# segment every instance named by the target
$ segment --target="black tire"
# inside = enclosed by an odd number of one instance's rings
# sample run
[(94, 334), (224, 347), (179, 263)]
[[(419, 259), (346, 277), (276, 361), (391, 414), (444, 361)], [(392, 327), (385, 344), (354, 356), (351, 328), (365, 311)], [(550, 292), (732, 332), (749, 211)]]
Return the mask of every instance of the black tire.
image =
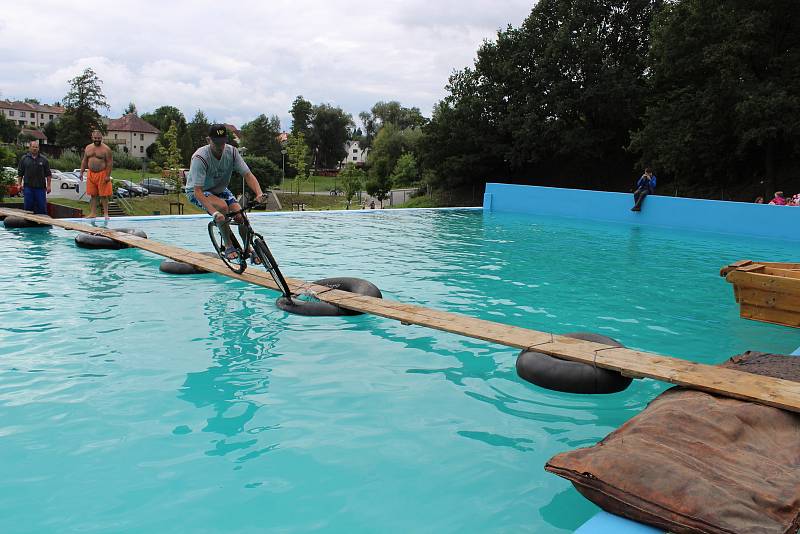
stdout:
[(254, 251), (261, 261), (263, 266), (268, 270), (286, 298), (291, 302), (291, 291), (280, 270), (277, 263), (265, 242), (261, 237), (256, 237), (253, 242)]
[(241, 246), (235, 236), (231, 235), (232, 245), (236, 248), (238, 255), (236, 260), (229, 259), (225, 253), (225, 246), (222, 232), (213, 220), (208, 224), (208, 230), (211, 241), (215, 251), (229, 269), (238, 274), (243, 273), (247, 266), (246, 259)]
[(69, 184), (65, 183), (61, 183), (60, 188), (61, 189), (68, 189), (70, 188)]

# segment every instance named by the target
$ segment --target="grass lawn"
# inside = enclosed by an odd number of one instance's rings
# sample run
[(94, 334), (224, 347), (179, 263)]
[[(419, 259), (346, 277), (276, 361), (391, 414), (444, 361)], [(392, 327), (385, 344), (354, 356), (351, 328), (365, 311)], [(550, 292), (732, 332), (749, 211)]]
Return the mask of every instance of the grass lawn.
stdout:
[[(205, 213), (204, 211), (189, 202), (183, 194), (178, 197), (174, 194), (170, 195), (151, 195), (143, 197), (137, 197), (130, 199), (125, 199), (134, 211), (128, 215), (153, 215), (157, 210), (162, 215), (170, 215), (170, 209), (169, 202), (183, 202), (183, 214), (192, 214)], [(175, 206), (173, 208), (173, 214), (177, 214)]]
[[(299, 203), (305, 204), (305, 210), (342, 210), (347, 209), (347, 204), (345, 198), (340, 196), (301, 194), (291, 194), (280, 191), (275, 191), (281, 203), (283, 211), (292, 211), (292, 203)], [(351, 209), (358, 208), (357, 199), (351, 204)]]
[(135, 170), (120, 168), (114, 168), (112, 171), (112, 175), (115, 180), (129, 180), (138, 184), (143, 178), (162, 178), (158, 174), (146, 172), (143, 174), (141, 170)]
[[(328, 192), (335, 187), (342, 189), (342, 180), (337, 177), (312, 176), (306, 180), (300, 180), (300, 192)], [(278, 190), (288, 192), (297, 191), (297, 184), (295, 179), (286, 179)]]

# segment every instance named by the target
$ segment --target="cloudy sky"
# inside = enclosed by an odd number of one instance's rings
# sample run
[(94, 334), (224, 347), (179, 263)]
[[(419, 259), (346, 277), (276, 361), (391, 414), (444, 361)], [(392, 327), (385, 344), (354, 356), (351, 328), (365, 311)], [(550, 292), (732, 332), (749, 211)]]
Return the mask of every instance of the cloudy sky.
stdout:
[(330, 103), (356, 116), (378, 101), (398, 100), (405, 106), (417, 106), (428, 117), (434, 104), (445, 95), (444, 87), (451, 72), (472, 65), (479, 44), (510, 24), (518, 28), (532, 8), (536, 0), (386, 0), (373, 3), (342, 0), (145, 1), (85, 2), (41, 0), (33, 4), (18, 2), (4, 4), (0, 21), (0, 99), (38, 98), (43, 104), (60, 100), (68, 90), (68, 80), (91, 66), (103, 82), (103, 89), (111, 108), (106, 114), (116, 118), (132, 100), (141, 114), (162, 105), (175, 105), (190, 119), (199, 108), (212, 119), (240, 125), (262, 113), (280, 116), (285, 129), (290, 126), (289, 107), (299, 93), (314, 104)]

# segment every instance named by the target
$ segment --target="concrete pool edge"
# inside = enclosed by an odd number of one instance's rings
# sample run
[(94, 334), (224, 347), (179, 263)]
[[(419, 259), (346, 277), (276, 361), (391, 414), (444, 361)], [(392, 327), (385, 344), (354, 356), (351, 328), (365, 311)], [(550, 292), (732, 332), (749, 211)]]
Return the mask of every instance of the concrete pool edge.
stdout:
[(486, 212), (510, 212), (560, 216), (590, 220), (672, 228), (745, 236), (800, 241), (800, 235), (793, 229), (800, 221), (800, 209), (793, 211), (791, 207), (739, 202), (653, 195), (647, 197), (641, 212), (632, 212), (633, 199), (631, 193), (623, 193), (522, 185), (487, 183), (483, 207)]

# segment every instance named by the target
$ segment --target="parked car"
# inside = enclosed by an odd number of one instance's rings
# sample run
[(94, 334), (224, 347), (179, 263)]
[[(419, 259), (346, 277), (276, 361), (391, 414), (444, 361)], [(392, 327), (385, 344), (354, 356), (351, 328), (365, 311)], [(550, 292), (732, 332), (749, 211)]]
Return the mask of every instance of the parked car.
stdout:
[[(74, 179), (80, 182), (80, 172), (66, 171), (64, 172), (60, 172), (60, 174), (65, 175)], [(56, 172), (54, 171), (50, 170), (52, 171), (50, 172)]]
[(22, 194), (22, 188), (17, 184), (19, 183), (15, 182), (13, 184), (8, 186), (7, 189), (7, 195), (11, 197), (15, 197), (23, 195)]
[(126, 198), (130, 197), (130, 194), (128, 190), (122, 187), (117, 187), (114, 193), (114, 197)]
[(71, 173), (52, 172), (51, 188), (68, 189), (72, 189), (79, 190), (80, 181)]
[(131, 196), (145, 196), (150, 194), (148, 189), (128, 180), (121, 180), (117, 183), (129, 192)]
[(148, 189), (150, 193), (155, 194), (170, 194), (175, 192), (175, 186), (157, 178), (146, 178), (141, 181), (140, 185)]

